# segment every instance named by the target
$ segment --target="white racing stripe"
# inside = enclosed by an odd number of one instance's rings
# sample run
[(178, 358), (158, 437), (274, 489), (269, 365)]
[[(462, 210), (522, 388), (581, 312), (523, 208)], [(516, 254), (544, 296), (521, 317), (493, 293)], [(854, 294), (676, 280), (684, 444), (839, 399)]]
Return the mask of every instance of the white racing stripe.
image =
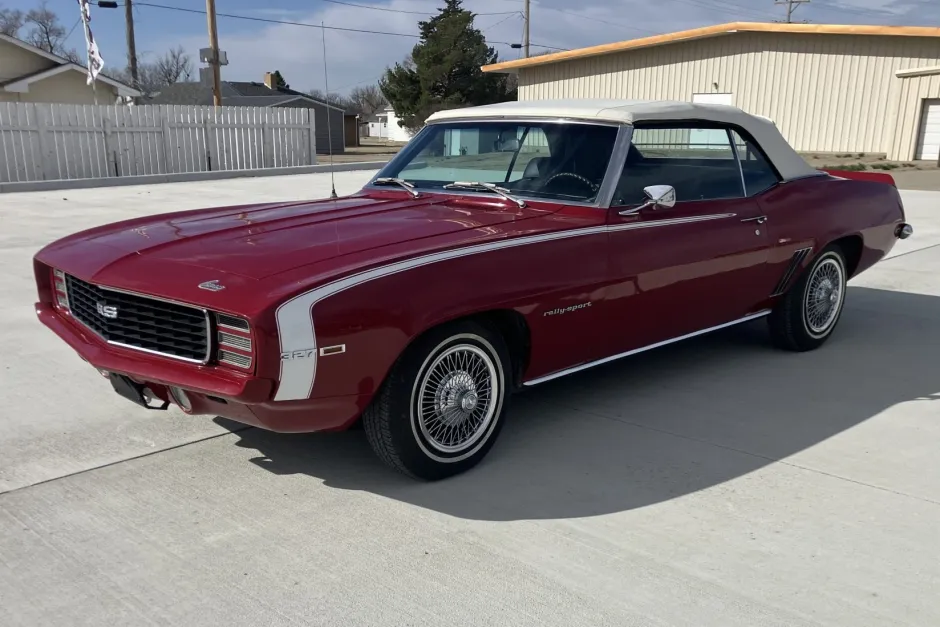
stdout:
[(279, 384), (274, 397), (275, 401), (305, 400), (311, 396), (316, 374), (317, 362), (317, 346), (312, 314), (313, 307), (323, 299), (369, 281), (434, 263), (487, 252), (543, 242), (643, 228), (680, 224), (733, 217), (732, 213), (710, 215), (632, 223), (614, 226), (601, 226), (539, 234), (495, 241), (434, 253), (397, 262), (346, 277), (301, 294), (280, 305), (276, 311), (276, 316), (281, 354)]

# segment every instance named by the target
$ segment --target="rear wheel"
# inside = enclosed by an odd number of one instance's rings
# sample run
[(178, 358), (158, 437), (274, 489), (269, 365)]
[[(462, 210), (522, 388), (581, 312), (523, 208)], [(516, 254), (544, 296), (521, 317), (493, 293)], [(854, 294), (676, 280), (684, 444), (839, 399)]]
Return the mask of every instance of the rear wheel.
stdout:
[(819, 347), (831, 336), (841, 316), (844, 303), (847, 278), (845, 256), (838, 245), (831, 245), (823, 251), (777, 304), (769, 317), (769, 323), (772, 340), (778, 347), (793, 351), (808, 351)]
[(503, 338), (493, 330), (471, 321), (463, 321), (434, 329), (411, 346), (393, 368), (378, 394), (364, 414), (362, 422), (372, 449), (389, 466), (415, 478), (437, 480), (463, 472), (474, 466), (489, 452), (501, 428), (509, 397), (510, 358)]

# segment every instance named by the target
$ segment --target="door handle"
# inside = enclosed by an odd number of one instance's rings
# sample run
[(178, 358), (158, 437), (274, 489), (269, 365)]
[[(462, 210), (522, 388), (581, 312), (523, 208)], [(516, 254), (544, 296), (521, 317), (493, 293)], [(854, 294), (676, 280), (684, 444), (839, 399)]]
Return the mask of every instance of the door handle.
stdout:
[(755, 222), (758, 224), (762, 224), (767, 221), (767, 216), (759, 216), (758, 217), (754, 217), (742, 219), (741, 218), (741, 222)]

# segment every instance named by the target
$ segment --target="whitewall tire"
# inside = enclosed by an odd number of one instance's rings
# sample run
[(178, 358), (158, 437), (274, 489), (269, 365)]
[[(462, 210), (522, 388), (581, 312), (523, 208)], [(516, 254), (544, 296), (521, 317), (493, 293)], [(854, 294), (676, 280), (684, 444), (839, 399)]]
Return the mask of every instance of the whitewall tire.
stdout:
[(435, 329), (418, 339), (397, 362), (370, 406), (363, 415), (363, 425), (372, 448), (386, 464), (412, 477), (428, 480), (437, 480), (466, 471), (485, 457), (497, 438), (508, 406), (511, 368), (509, 355), (503, 338), (495, 331), (471, 321), (461, 321)]
[(844, 254), (838, 245), (830, 245), (819, 254), (775, 306), (768, 320), (773, 341), (778, 347), (793, 351), (803, 351), (812, 350), (822, 345), (833, 333), (841, 316), (845, 301), (848, 272)]

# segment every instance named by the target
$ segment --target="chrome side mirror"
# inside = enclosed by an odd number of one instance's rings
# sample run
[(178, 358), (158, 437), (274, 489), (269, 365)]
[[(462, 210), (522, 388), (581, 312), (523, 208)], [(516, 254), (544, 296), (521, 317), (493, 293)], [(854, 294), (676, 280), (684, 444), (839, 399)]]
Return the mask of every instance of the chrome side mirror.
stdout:
[(619, 212), (619, 215), (623, 216), (636, 214), (645, 209), (651, 208), (656, 209), (674, 207), (676, 200), (675, 189), (669, 185), (652, 185), (644, 188), (644, 192), (647, 198), (646, 202), (637, 207)]

